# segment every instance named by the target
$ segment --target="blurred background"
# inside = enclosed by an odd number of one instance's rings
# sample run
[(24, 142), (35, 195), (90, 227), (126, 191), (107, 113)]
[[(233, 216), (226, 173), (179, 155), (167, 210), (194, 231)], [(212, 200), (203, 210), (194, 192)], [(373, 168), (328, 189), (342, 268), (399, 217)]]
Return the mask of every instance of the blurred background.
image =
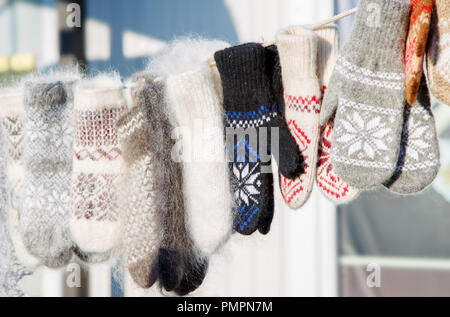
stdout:
[[(433, 185), (422, 193), (406, 197), (396, 196), (384, 190), (363, 193), (353, 202), (344, 206), (335, 206), (327, 201), (315, 190), (306, 206), (296, 211), (290, 210), (283, 203), (276, 183), (275, 217), (271, 233), (264, 237), (257, 234), (249, 238), (237, 236), (218, 254), (212, 258), (208, 275), (203, 286), (192, 296), (450, 296), (450, 107), (433, 102), (441, 149), (441, 172)], [(35, 69), (43, 70), (78, 63), (90, 74), (116, 69), (125, 78), (144, 68), (149, 58), (166, 47), (168, 42), (180, 36), (194, 35), (225, 40), (233, 44), (249, 41), (271, 41), (279, 28), (294, 24), (315, 23), (357, 6), (358, 0), (117, 0), (0, 0), (0, 80), (2, 84)], [(23, 288), (29, 296), (160, 296), (158, 290), (143, 291), (136, 288), (125, 275), (122, 285), (111, 277), (111, 269), (107, 263), (83, 269), (81, 288), (67, 288), (65, 281), (69, 270), (41, 269), (22, 281)], [(351, 29), (353, 16), (340, 21), (341, 43), (345, 42)], [(80, 27), (70, 27), (67, 22), (74, 9), (80, 8)]]

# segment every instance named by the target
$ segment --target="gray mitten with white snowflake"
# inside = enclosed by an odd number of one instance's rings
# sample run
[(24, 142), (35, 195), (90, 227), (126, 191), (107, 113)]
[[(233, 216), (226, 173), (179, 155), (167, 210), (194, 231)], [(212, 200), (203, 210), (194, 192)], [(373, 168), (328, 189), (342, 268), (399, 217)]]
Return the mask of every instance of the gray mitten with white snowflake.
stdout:
[(42, 260), (45, 265), (51, 267), (60, 267), (66, 265), (71, 257), (72, 242), (69, 231), (69, 225), (71, 194), (72, 153), (73, 145), (72, 120), (73, 103), (72, 82), (65, 82), (58, 81), (52, 82), (39, 81), (35, 82), (27, 82), (25, 86), (25, 114), (24, 137), (24, 197), (20, 222), (20, 229), (26, 247), (30, 253)]
[(332, 164), (338, 175), (350, 185), (364, 190), (381, 184), (390, 178), (395, 170), (398, 157), (403, 121), (403, 111), (406, 104), (403, 56), (409, 19), (410, 0), (360, 0), (355, 23), (350, 37), (338, 59), (323, 101), (320, 121), (323, 126), (336, 111), (334, 140), (333, 138)]
[(390, 180), (384, 185), (392, 191), (401, 194), (414, 194), (420, 192), (432, 183), (439, 172), (440, 162), (439, 144), (433, 114), (431, 108), (430, 98), (425, 78), (422, 79), (418, 97), (415, 103), (410, 107), (405, 107), (403, 130), (400, 153), (398, 160), (396, 171)]

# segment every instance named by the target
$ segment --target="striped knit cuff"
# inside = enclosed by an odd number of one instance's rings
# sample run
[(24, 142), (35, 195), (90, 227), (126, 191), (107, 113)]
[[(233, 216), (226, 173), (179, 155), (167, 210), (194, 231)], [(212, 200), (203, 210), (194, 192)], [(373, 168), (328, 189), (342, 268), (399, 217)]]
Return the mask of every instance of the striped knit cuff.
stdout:
[(125, 106), (126, 103), (122, 91), (122, 84), (119, 77), (102, 75), (90, 80), (84, 81), (75, 87), (75, 109), (80, 111), (95, 110), (101, 110), (104, 108), (113, 106), (118, 107)]
[(167, 81), (167, 88), (170, 100), (174, 104), (179, 105), (188, 104), (190, 107), (183, 107), (179, 106), (174, 109), (176, 113), (178, 123), (184, 122), (187, 118), (195, 116), (199, 119), (206, 116), (217, 108), (217, 106), (220, 102), (213, 80), (211, 73), (207, 67), (205, 67), (200, 70), (186, 73), (171, 77)]
[(0, 112), (0, 116), (5, 117), (9, 115), (14, 115), (12, 116), (18, 115), (23, 113), (24, 107), (23, 99), (24, 99), (23, 89), (19, 88), (5, 88), (0, 90), (0, 105), (1, 103)]
[(349, 42), (351, 46), (347, 46), (343, 49), (354, 51), (355, 47), (361, 48), (362, 47), (367, 48), (368, 54), (378, 54), (381, 58), (390, 60), (402, 47), (406, 38), (406, 34), (409, 23), (410, 12), (411, 8), (410, 0), (359, 0), (358, 9)]
[(270, 91), (269, 80), (265, 68), (265, 48), (260, 44), (252, 43), (245, 44), (225, 49), (215, 53), (216, 64), (221, 76), (223, 86), (224, 104), (227, 109), (245, 110), (249, 107), (253, 107), (257, 105), (263, 104), (270, 100)]
[(287, 77), (291, 80), (298, 78), (307, 78), (316, 77), (317, 69), (317, 56), (318, 40), (313, 31), (301, 26), (291, 26), (280, 31), (276, 36), (276, 41), (280, 57), (280, 61), (283, 74), (283, 78)]
[(318, 44), (318, 75), (322, 88), (326, 88), (328, 84), (330, 78), (338, 55), (339, 47), (339, 40), (338, 27), (335, 25), (329, 25), (315, 31), (315, 32), (319, 39)]

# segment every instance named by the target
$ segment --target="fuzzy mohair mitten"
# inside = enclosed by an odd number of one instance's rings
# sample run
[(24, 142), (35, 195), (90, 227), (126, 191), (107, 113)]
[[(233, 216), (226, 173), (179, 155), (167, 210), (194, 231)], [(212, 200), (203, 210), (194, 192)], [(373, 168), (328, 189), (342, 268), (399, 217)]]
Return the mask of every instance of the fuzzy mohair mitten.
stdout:
[(154, 81), (152, 75), (147, 73), (147, 77), (140, 76), (140, 80), (145, 87), (143, 91), (145, 95), (145, 113), (148, 124), (148, 131), (151, 142), (149, 144), (149, 151), (155, 167), (153, 171), (154, 207), (158, 214), (158, 226), (162, 233), (157, 264), (155, 268), (156, 272), (151, 274), (158, 274), (159, 284), (167, 291), (174, 291), (181, 295), (185, 295), (198, 288), (202, 283), (207, 271), (208, 261), (196, 248), (186, 228), (185, 217), (185, 204), (183, 194), (183, 174), (181, 164), (173, 161), (172, 152), (175, 146), (175, 142), (172, 138), (173, 128), (169, 120), (167, 105), (164, 99), (164, 83)]
[(123, 246), (125, 257), (125, 265), (136, 284), (143, 288), (150, 288), (158, 278), (154, 269), (160, 245), (160, 235), (156, 213), (161, 211), (156, 210), (154, 202), (153, 175), (155, 166), (149, 151), (149, 130), (144, 108), (147, 101), (145, 86), (136, 78), (136, 88), (132, 88), (131, 93), (133, 102), (133, 106), (117, 123), (125, 166), (125, 171), (123, 181), (123, 204), (121, 208), (124, 212), (123, 218), (125, 223), (123, 238)]
[(332, 163), (335, 170), (348, 184), (360, 189), (368, 189), (380, 185), (389, 179), (395, 171), (401, 137), (403, 121), (403, 110), (406, 104), (404, 66), (404, 50), (411, 6), (408, 0), (360, 0), (355, 22), (349, 40), (345, 45), (338, 59), (331, 77), (329, 86), (325, 93), (320, 117), (321, 125), (325, 124), (336, 111), (332, 153)]
[[(20, 262), (16, 255), (15, 249), (11, 240), (9, 229), (8, 221), (9, 214), (7, 210), (9, 208), (8, 204), (7, 175), (6, 164), (7, 158), (6, 149), (2, 146), (6, 143), (1, 143), (0, 146), (0, 297), (22, 297), (26, 295), (24, 293), (20, 288), (18, 284), (23, 277), (32, 274)], [(0, 131), (0, 139), (4, 131)], [(3, 100), (4, 91), (2, 91), (1, 93)]]
[(450, 106), (450, 2), (447, 0), (435, 0), (431, 22), (430, 38), (428, 42), (427, 61), (427, 70), (430, 87), (432, 94), (441, 102)]
[(20, 218), (20, 227), (24, 242), (29, 252), (40, 259), (47, 267), (60, 267), (66, 265), (71, 259), (73, 245), (69, 229), (71, 194), (71, 183), (73, 144), (73, 80), (61, 81), (38, 79), (25, 82), (25, 114), (23, 155), (24, 163), (24, 195)]
[(124, 164), (116, 124), (122, 114), (126, 112), (127, 108), (120, 79), (113, 76), (102, 76), (82, 82), (75, 89), (75, 130), (72, 185), (73, 186), (72, 213), (70, 221), (70, 230), (74, 241), (83, 252), (103, 253), (112, 250), (119, 244), (122, 221), (120, 217), (119, 202), (119, 196), (121, 188), (120, 182)]
[(412, 105), (416, 100), (423, 73), (423, 64), (428, 38), (430, 27), (430, 22), (432, 14), (433, 0), (410, 0), (412, 5), (412, 11), (410, 19), (410, 25), (406, 45), (405, 57), (406, 85), (406, 97), (408, 104)]
[[(273, 74), (273, 69), (268, 69), (267, 65), (272, 65), (266, 59), (267, 52), (261, 44), (250, 43), (215, 52), (215, 60), (222, 80), (224, 97), (226, 148), (229, 156), (230, 181), (235, 198), (234, 229), (241, 234), (249, 235), (258, 230), (264, 234), (268, 233), (273, 213), (273, 179), (271, 164), (272, 145), (278, 148), (279, 167), (282, 174), (287, 177), (296, 178), (301, 172), (301, 156), (295, 141), (290, 134), (289, 130), (273, 95), (270, 74)], [(281, 158), (289, 160), (283, 162)]]
[[(321, 193), (330, 201), (337, 204), (342, 204), (350, 202), (358, 195), (359, 191), (345, 182), (335, 171), (331, 162), (331, 153), (333, 145), (334, 123), (334, 115), (321, 130), (317, 167), (316, 182)], [(318, 75), (320, 86), (322, 90), (321, 102), (328, 85), (334, 65), (335, 65), (338, 53), (339, 38), (337, 26), (333, 25), (329, 25), (316, 30), (315, 31), (318, 38)]]
[(211, 255), (228, 240), (232, 232), (231, 192), (229, 184), (228, 169), (225, 154), (225, 144), (223, 134), (223, 108), (209, 66), (204, 62), (202, 67), (198, 70), (177, 75), (168, 78), (166, 87), (168, 104), (176, 120), (177, 127), (182, 135), (182, 139), (180, 143), (182, 150), (180, 154), (183, 167), (183, 187), (185, 200), (186, 224), (195, 245), (206, 255)]
[(285, 111), (285, 117), (291, 133), (295, 139), (304, 159), (304, 173), (294, 180), (286, 178), (280, 172), (280, 184), (282, 196), (289, 207), (295, 209), (299, 208), (306, 203), (312, 191), (316, 173), (318, 149), (320, 133), (320, 110), (321, 92), (317, 75), (317, 58), (318, 40), (313, 31), (301, 26), (292, 26), (280, 31), (276, 36), (276, 41), (280, 58), (284, 91)]
[(401, 143), (401, 148), (395, 173), (392, 177), (385, 185), (392, 191), (399, 194), (415, 194), (423, 190), (433, 182), (439, 172), (440, 162), (439, 143), (434, 120), (426, 79), (422, 78), (421, 84), (418, 97), (415, 103), (410, 107), (405, 107), (403, 131)]
[(40, 263), (39, 259), (28, 252), (24, 244), (23, 239), (20, 233), (20, 204), (22, 197), (24, 175), (23, 160), (23, 131), (24, 101), (23, 88), (6, 88), (0, 90), (0, 118), (6, 158), (6, 164), (7, 204), (8, 226), (10, 237), (15, 249), (16, 254), (20, 262), (28, 268), (33, 269), (37, 267)]

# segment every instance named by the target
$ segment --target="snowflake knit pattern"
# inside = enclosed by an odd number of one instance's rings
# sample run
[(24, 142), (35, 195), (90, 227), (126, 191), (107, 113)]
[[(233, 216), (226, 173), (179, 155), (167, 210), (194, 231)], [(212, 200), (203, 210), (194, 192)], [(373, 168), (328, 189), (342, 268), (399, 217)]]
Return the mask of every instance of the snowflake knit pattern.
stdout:
[[(280, 108), (276, 103), (271, 84), (273, 80), (275, 61), (274, 57), (279, 57), (272, 51), (266, 51), (260, 44), (250, 43), (215, 52), (215, 60), (222, 80), (224, 97), (226, 146), (230, 161), (229, 165), (231, 186), (235, 196), (234, 229), (241, 234), (249, 235), (258, 230), (265, 235), (269, 232), (273, 214), (273, 176), (271, 170), (271, 145), (279, 146), (279, 163), (280, 171), (288, 177), (295, 178), (302, 172), (301, 157), (297, 146), (290, 133)], [(278, 138), (272, 139), (272, 127), (278, 128)], [(293, 160), (282, 162), (281, 158)]]
[(20, 204), (22, 197), (24, 171), (23, 164), (23, 125), (24, 107), (23, 103), (24, 99), (23, 91), (23, 87), (7, 88), (0, 90), (0, 118), (6, 158), (6, 178), (8, 201), (7, 209), (8, 219), (8, 226), (10, 237), (15, 249), (18, 258), (27, 268), (32, 269), (36, 268), (39, 264), (39, 259), (29, 253), (24, 244), (23, 239), (20, 233)]
[[(20, 289), (18, 284), (23, 277), (32, 274), (20, 262), (16, 255), (14, 247), (10, 237), (8, 214), (7, 210), (8, 206), (7, 178), (6, 171), (7, 151), (2, 145), (7, 143), (3, 143), (0, 146), (0, 297), (21, 297), (25, 296), (24, 292)], [(0, 131), (0, 138), (2, 137), (3, 131)], [(4, 101), (2, 99), (2, 107)]]
[(134, 107), (119, 120), (117, 125), (126, 168), (123, 181), (123, 204), (121, 208), (124, 212), (123, 218), (125, 222), (124, 239), (125, 264), (136, 284), (143, 288), (150, 288), (157, 279), (154, 269), (160, 244), (160, 235), (154, 201), (153, 178), (153, 172), (154, 166), (152, 158), (149, 154), (149, 140), (148, 127), (144, 112), (145, 96), (143, 92), (144, 87), (138, 84), (137, 88), (132, 88), (132, 95)]
[(75, 88), (75, 133), (73, 163), (74, 169), (72, 183), (73, 188), (72, 215), (70, 223), (70, 229), (74, 241), (83, 252), (89, 252), (102, 253), (107, 252), (118, 246), (120, 238), (121, 222), (119, 207), (120, 178), (123, 171), (123, 159), (116, 124), (122, 114), (126, 112), (127, 108), (122, 89), (122, 85), (119, 79), (112, 76), (102, 76), (83, 82)]
[[(334, 115), (325, 125), (322, 129), (321, 133), (318, 157), (317, 168), (316, 183), (321, 193), (329, 200), (334, 203), (339, 204), (348, 203), (358, 195), (359, 191), (345, 182), (335, 171), (331, 161), (331, 157), (334, 128)], [(337, 27), (334, 25), (329, 25), (314, 31), (318, 38), (318, 76), (320, 85), (322, 88), (321, 95), (321, 102), (329, 82), (334, 65), (335, 65), (338, 53), (339, 40)]]
[(415, 194), (423, 190), (433, 182), (439, 172), (440, 162), (439, 144), (433, 114), (431, 108), (430, 98), (425, 78), (423, 78), (419, 91), (418, 97), (413, 107), (405, 107), (403, 131), (400, 152), (396, 171), (390, 180), (384, 185), (392, 191), (399, 194)]
[[(380, 185), (389, 179), (395, 170), (399, 152), (403, 121), (402, 118), (406, 100), (404, 68), (404, 51), (411, 4), (405, 0), (360, 0), (355, 23), (349, 40), (345, 45), (337, 61), (324, 97), (320, 120), (322, 126), (331, 118), (336, 110), (335, 126), (331, 156), (333, 167), (339, 176), (350, 185), (359, 189), (368, 189)], [(375, 6), (377, 14), (372, 13)]]
[(432, 94), (441, 102), (450, 106), (450, 2), (447, 0), (435, 0), (435, 6), (433, 12), (431, 24), (430, 38), (428, 42), (427, 65), (428, 77)]
[(73, 106), (72, 81), (63, 82), (50, 80), (50, 82), (30, 81), (25, 84), (25, 114), (24, 137), (24, 166), (25, 170), (24, 185), (24, 196), (20, 219), (20, 227), (24, 242), (29, 252), (40, 259), (47, 267), (60, 267), (66, 265), (70, 260), (72, 254), (71, 250), (73, 245), (70, 235), (69, 228), (71, 193), (70, 179), (72, 170), (72, 159), (73, 129), (72, 122)]
[(406, 45), (405, 57), (406, 83), (406, 96), (408, 104), (412, 105), (416, 100), (423, 73), (423, 63), (430, 27), (430, 23), (432, 12), (433, 0), (410, 0), (412, 5), (412, 11), (410, 19), (410, 25)]
[(304, 27), (291, 26), (280, 31), (275, 38), (279, 52), (283, 83), (285, 104), (285, 117), (291, 133), (295, 139), (304, 159), (304, 173), (294, 180), (289, 179), (280, 174), (280, 184), (282, 196), (290, 208), (297, 209), (304, 205), (307, 201), (312, 191), (316, 173), (320, 126), (319, 122), (320, 111), (321, 93), (317, 76), (317, 59), (318, 39), (314, 32)]

